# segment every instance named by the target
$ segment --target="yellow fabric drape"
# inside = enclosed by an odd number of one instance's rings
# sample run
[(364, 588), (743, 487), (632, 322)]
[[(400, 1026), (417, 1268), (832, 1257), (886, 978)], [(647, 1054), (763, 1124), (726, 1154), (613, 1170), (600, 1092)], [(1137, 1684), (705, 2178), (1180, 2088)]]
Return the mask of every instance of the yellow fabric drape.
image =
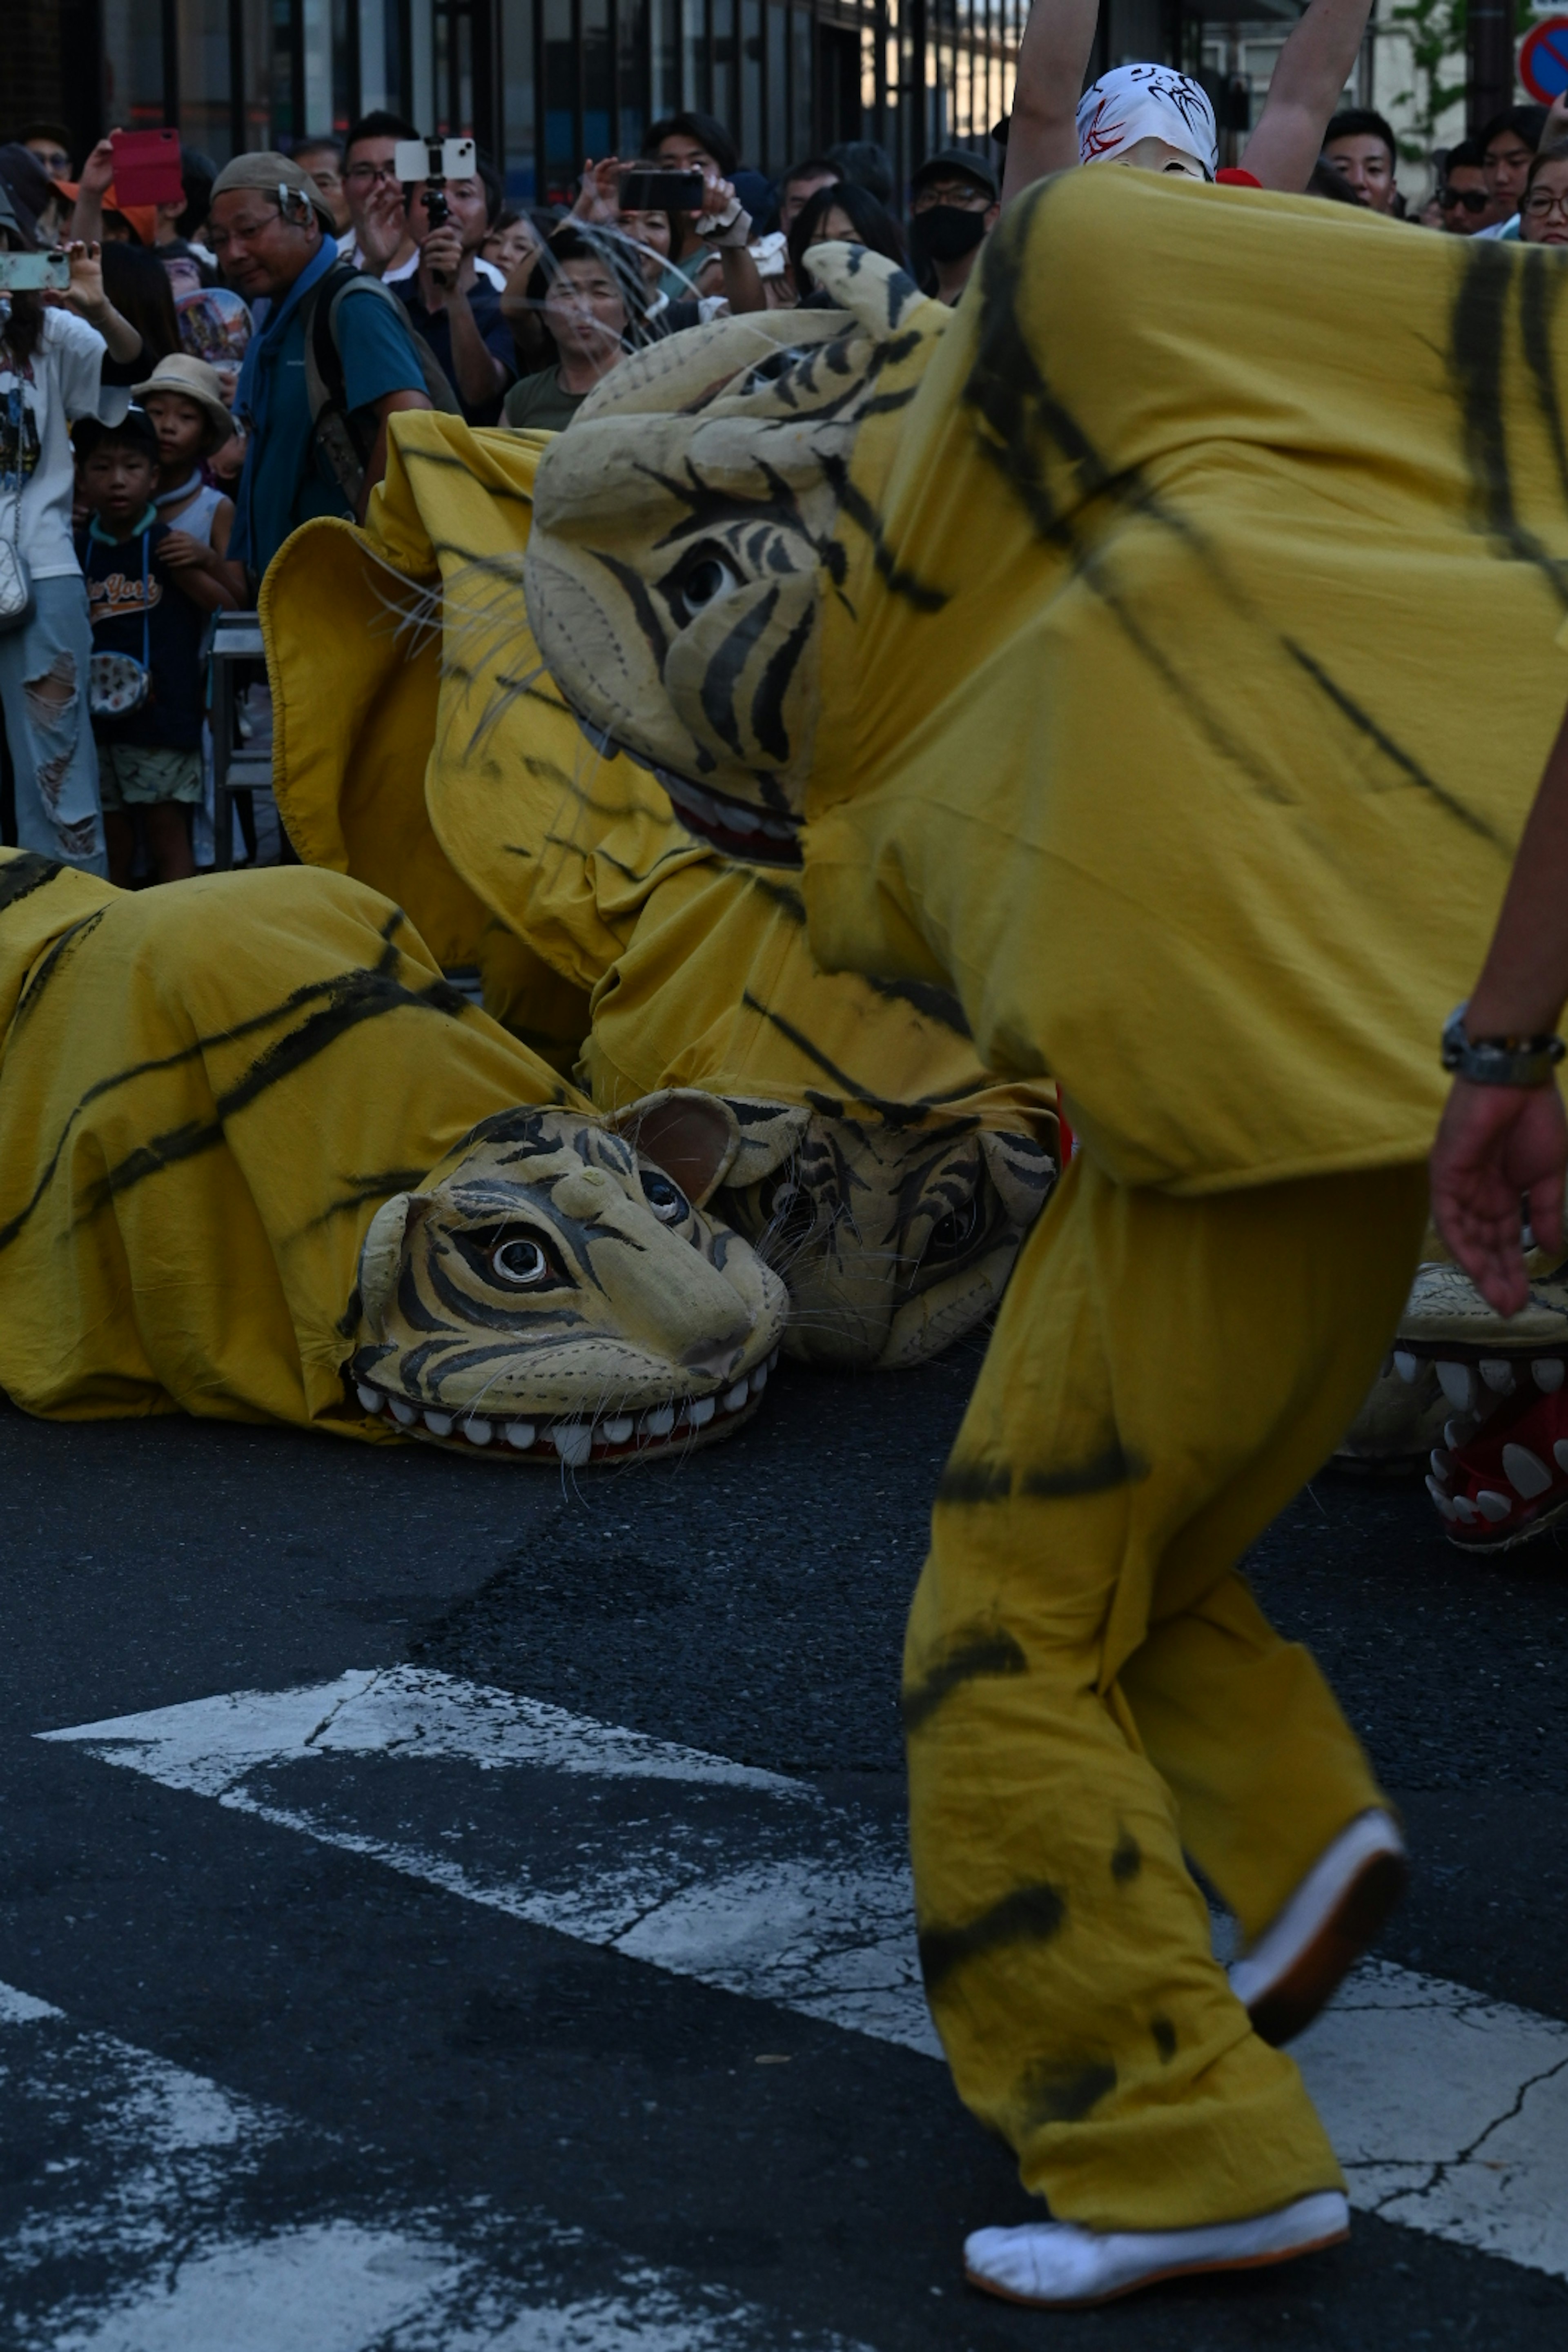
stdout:
[(424, 1178), (481, 1118), (521, 1104), (582, 1103), (555, 1075), (446, 984), (425, 944), (397, 908), (352, 879), (306, 868), (213, 877), (133, 894), (20, 853), (0, 855), (0, 1385), (19, 1406), (47, 1416), (89, 1419), (168, 1412), (311, 1425), (377, 1443), (391, 1434), (346, 1399), (342, 1369), (356, 1340), (354, 1291), (360, 1244), (377, 1207)]
[[(730, 865), (690, 838), (653, 779), (628, 761), (595, 751), (541, 666), (523, 607), (521, 583), (534, 471), (550, 437), (472, 431), (452, 417), (416, 414), (395, 421), (388, 467), (362, 532), (332, 520), (309, 524), (292, 538), (268, 573), (263, 610), (275, 695), (278, 800), (301, 856), (371, 877), (446, 939), (438, 909), (471, 906), (464, 960), (482, 961), (487, 1003), (542, 1052), (569, 1026), (570, 1007), (583, 1003), (580, 1079), (603, 1109), (670, 1085), (801, 1105), (835, 1100), (924, 1110), (931, 1125), (968, 1116), (984, 1127), (1054, 1134), (1052, 1086), (989, 1077), (949, 992), (931, 985), (881, 989), (854, 975), (824, 975), (808, 950), (799, 892), (766, 870)], [(483, 909), (521, 942), (484, 941)]]
[(1422, 1157), (1443, 1099), (1437, 1028), (1476, 972), (1568, 683), (1554, 641), (1568, 597), (1568, 278), (1552, 250), (1415, 235), (1346, 208), (1104, 168), (1040, 183), (1004, 215), (909, 407), (862, 424), (837, 536), (847, 563), (844, 594), (825, 599), (823, 685), (803, 880), (813, 946), (827, 965), (922, 975), (958, 991), (983, 1059), (1001, 1072), (1058, 1074), (1089, 1149), (1119, 1179), (1196, 1192)]

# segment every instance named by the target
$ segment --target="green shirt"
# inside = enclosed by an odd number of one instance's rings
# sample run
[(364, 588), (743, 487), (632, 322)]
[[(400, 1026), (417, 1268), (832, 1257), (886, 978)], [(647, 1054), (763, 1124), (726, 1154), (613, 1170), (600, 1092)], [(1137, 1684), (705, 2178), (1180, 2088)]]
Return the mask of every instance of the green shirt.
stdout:
[(510, 428), (559, 431), (569, 425), (587, 394), (574, 394), (562, 388), (556, 366), (521, 378), (508, 392), (503, 405), (504, 422)]

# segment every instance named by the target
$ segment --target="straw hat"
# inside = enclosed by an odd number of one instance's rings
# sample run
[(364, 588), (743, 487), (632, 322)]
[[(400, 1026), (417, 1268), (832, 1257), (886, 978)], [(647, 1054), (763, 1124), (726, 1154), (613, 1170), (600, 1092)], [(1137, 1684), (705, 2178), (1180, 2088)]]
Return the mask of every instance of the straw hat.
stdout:
[(197, 357), (181, 352), (160, 358), (151, 377), (133, 387), (133, 398), (142, 402), (155, 393), (174, 393), (201, 407), (216, 435), (210, 446), (216, 447), (232, 436), (235, 429), (232, 417), (223, 399), (219, 376), (213, 367)]

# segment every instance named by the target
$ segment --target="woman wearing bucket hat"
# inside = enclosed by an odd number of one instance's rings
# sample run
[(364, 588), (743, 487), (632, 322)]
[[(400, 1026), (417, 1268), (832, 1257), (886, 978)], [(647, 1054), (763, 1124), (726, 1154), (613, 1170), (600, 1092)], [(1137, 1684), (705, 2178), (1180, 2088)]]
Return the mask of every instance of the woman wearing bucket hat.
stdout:
[(234, 517), (233, 501), (204, 476), (204, 463), (233, 437), (235, 429), (216, 370), (198, 358), (180, 352), (160, 360), (149, 379), (133, 388), (158, 437), (161, 462), (153, 500), (168, 532), (160, 548), (163, 563), (205, 572), (241, 604), (247, 589), (242, 568), (226, 560)]
[[(17, 837), (21, 846), (101, 875), (105, 870), (97, 761), (86, 714), (85, 683), (91, 649), (86, 591), (70, 534), (74, 471), (69, 425), (78, 419), (119, 420), (127, 412), (125, 383), (142, 355), (142, 340), (104, 298), (99, 248), (78, 244), (68, 247), (71, 284), (64, 295), (20, 289), (0, 296), (0, 704), (16, 773)], [(32, 228), (0, 182), (0, 247), (24, 253), (37, 249)]]

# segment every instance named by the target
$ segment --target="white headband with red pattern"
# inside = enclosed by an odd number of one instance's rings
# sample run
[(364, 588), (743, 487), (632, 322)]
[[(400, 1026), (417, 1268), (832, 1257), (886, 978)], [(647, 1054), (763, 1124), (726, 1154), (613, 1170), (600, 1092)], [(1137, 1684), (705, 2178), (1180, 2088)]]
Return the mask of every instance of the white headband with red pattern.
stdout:
[(1142, 63), (1114, 68), (1090, 87), (1079, 102), (1076, 120), (1082, 163), (1113, 158), (1146, 138), (1157, 138), (1196, 159), (1212, 177), (1219, 162), (1215, 121), (1209, 97), (1197, 82), (1166, 66)]

